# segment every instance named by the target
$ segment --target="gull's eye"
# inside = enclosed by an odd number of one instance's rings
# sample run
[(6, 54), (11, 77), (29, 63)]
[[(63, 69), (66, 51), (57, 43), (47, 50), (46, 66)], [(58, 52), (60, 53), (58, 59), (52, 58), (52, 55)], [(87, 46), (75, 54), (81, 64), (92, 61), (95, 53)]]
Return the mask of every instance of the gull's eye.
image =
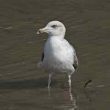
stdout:
[(55, 28), (57, 27), (57, 25), (53, 25), (50, 27)]

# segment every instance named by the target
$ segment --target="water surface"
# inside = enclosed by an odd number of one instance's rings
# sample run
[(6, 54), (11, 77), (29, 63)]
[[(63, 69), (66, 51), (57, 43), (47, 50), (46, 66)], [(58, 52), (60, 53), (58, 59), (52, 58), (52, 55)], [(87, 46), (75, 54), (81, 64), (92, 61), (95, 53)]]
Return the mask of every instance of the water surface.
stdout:
[[(94, 0), (90, 1), (86, 0), (49, 0), (0, 0), (0, 109), (3, 110), (73, 110), (73, 106), (69, 96), (68, 90), (67, 75), (55, 75), (53, 78), (51, 92), (50, 96), (48, 95), (47, 82), (48, 78), (48, 74), (41, 70), (37, 69), (37, 63), (40, 59), (43, 47), (46, 37), (46, 35), (38, 36), (36, 34), (36, 30), (43, 26), (52, 20), (59, 20), (64, 23), (67, 28), (66, 38), (75, 46), (78, 55), (79, 61), (79, 67), (77, 72), (73, 75), (72, 80), (72, 93), (77, 101), (77, 105), (79, 110), (109, 110), (110, 98), (110, 49), (109, 51), (110, 45), (110, 4), (109, 0)], [(88, 80), (93, 80), (85, 89), (83, 88), (84, 84)]]

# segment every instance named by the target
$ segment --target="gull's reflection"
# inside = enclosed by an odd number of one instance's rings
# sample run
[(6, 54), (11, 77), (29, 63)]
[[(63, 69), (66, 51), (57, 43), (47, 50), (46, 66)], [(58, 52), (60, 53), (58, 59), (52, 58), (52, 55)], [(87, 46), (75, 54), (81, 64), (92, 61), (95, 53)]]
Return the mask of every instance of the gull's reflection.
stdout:
[(69, 93), (70, 99), (72, 106), (72, 108), (68, 110), (80, 110), (78, 108), (77, 101), (76, 97), (72, 94), (72, 91), (70, 87), (69, 89)]
[[(76, 98), (74, 93), (73, 95), (71, 88), (69, 88), (68, 91), (65, 92), (64, 90), (64, 94), (66, 97), (68, 93), (69, 100), (69, 104), (70, 103), (67, 109), (68, 110), (79, 110), (77, 103), (77, 96)], [(51, 88), (48, 88), (48, 94), (50, 98), (51, 96), (52, 92), (51, 94)], [(67, 98), (66, 100), (68, 100)]]
[(51, 94), (51, 88), (49, 86), (48, 91), (48, 95), (50, 98)]

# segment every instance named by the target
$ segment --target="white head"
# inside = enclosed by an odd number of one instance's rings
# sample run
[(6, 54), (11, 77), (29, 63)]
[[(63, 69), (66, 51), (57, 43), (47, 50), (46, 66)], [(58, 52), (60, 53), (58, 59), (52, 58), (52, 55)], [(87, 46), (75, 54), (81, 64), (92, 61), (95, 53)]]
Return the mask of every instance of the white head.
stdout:
[(37, 34), (43, 33), (45, 33), (43, 32), (48, 33), (49, 36), (57, 36), (64, 37), (65, 35), (66, 29), (63, 23), (62, 23), (58, 21), (53, 21), (49, 22), (44, 28), (38, 30)]

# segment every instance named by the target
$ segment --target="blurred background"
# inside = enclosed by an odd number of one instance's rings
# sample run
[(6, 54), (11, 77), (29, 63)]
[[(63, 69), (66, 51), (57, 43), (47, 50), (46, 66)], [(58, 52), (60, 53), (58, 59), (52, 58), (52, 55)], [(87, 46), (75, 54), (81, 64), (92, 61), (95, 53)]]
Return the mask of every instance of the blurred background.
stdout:
[[(71, 102), (68, 95), (68, 90), (67, 75), (55, 75), (53, 78), (51, 92), (51, 96), (48, 96), (47, 83), (48, 78), (48, 74), (42, 70), (37, 68), (37, 64), (41, 57), (42, 52), (44, 43), (47, 37), (46, 33), (40, 36), (36, 35), (36, 31), (40, 28), (44, 26), (50, 21), (54, 20), (58, 20), (64, 23), (67, 29), (66, 38), (76, 49), (79, 61), (79, 67), (77, 71), (72, 78), (72, 89), (77, 97), (76, 99), (79, 110), (109, 110), (110, 102), (110, 0), (90, 0), (92, 1), (85, 0), (0, 0), (0, 110), (74, 110)], [(87, 80), (91, 80), (91, 83), (86, 87), (86, 91), (83, 87)]]

